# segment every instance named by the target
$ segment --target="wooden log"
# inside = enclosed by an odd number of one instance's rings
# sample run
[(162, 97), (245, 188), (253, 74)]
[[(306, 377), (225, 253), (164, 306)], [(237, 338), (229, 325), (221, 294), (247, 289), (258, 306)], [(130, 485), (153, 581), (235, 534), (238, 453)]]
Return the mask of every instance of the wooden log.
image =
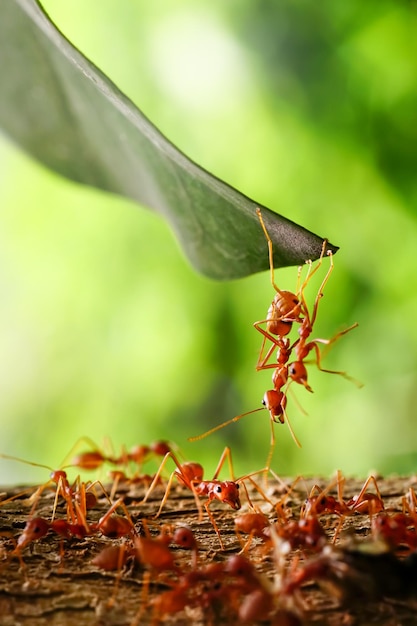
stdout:
[[(82, 538), (73, 537), (65, 538), (52, 531), (18, 551), (15, 547), (26, 526), (33, 503), (28, 501), (28, 494), (16, 497), (28, 487), (2, 488), (0, 507), (0, 626), (130, 626), (136, 624), (214, 624), (259, 623), (253, 618), (247, 619), (242, 606), (252, 589), (259, 589), (247, 573), (246, 588), (241, 579), (224, 574), (212, 564), (223, 564), (243, 549), (235, 531), (234, 518), (250, 510), (242, 492), (242, 510), (237, 512), (217, 502), (210, 506), (220, 530), (225, 549), (221, 550), (218, 538), (205, 512), (200, 523), (193, 493), (180, 486), (173, 488), (163, 512), (157, 520), (152, 520), (163, 494), (163, 486), (155, 490), (147, 503), (140, 504), (145, 492), (143, 487), (125, 484), (119, 490), (138, 536), (143, 536), (145, 519), (150, 534), (155, 537), (163, 526), (187, 525), (192, 529), (199, 546), (198, 568), (193, 565), (191, 551), (174, 545), (170, 548), (177, 570), (158, 573), (135, 558), (135, 538), (110, 539), (95, 532)], [(282, 583), (314, 556), (305, 549), (290, 550), (286, 555), (282, 542), (267, 550), (261, 538), (255, 538), (244, 553), (262, 581), (260, 588), (267, 582), (272, 597), (270, 609), (259, 613), (262, 624), (281, 625), (289, 624), (358, 625), (416, 624), (417, 595), (402, 596), (396, 591), (392, 597), (367, 597), (365, 587), (363, 597), (343, 602), (343, 594), (336, 589), (324, 590), (313, 577), (289, 599), (282, 596)], [(300, 480), (288, 495), (281, 483), (270, 480), (266, 492), (269, 503), (249, 484), (251, 502), (273, 522), (280, 518), (284, 509), (287, 521), (299, 519), (300, 510), (313, 483), (325, 488), (329, 480)], [(370, 535), (370, 514), (355, 513), (341, 520), (341, 516), (326, 514), (319, 517), (326, 535), (326, 545), (330, 551), (334, 534), (338, 528), (337, 542), (341, 544), (354, 534), (361, 546)], [(377, 480), (388, 514), (402, 510), (402, 499), (417, 483), (416, 477), (394, 478)], [(107, 546), (126, 545), (126, 562), (120, 571), (104, 571), (91, 562)], [(53, 489), (45, 489), (31, 514), (51, 521), (55, 496)], [(97, 503), (87, 514), (88, 523), (92, 525), (105, 513), (110, 504), (100, 496)], [(343, 493), (345, 501), (358, 492), (364, 482), (348, 480)], [(67, 520), (66, 502), (60, 497), (54, 518)], [(280, 607), (294, 607), (294, 621), (280, 613)], [(190, 591), (186, 593), (179, 587), (178, 580), (188, 581)], [(201, 575), (210, 566), (214, 573), (210, 581)], [(262, 590), (254, 600), (264, 606)], [(166, 602), (171, 606), (172, 615), (163, 611)], [(119, 508), (117, 514), (126, 515)], [(291, 479), (284, 483), (290, 487)]]

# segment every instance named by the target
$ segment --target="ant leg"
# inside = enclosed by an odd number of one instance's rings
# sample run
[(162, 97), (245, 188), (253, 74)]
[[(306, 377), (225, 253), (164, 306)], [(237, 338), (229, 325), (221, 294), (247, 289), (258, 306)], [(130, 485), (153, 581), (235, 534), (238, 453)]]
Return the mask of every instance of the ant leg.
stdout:
[(96, 489), (95, 489), (97, 485), (99, 487), (103, 495), (107, 501), (110, 505), (114, 500), (114, 496), (109, 495), (107, 491), (101, 481), (96, 480), (86, 485), (82, 482), (81, 484), (85, 486), (85, 498), (84, 497), (86, 509), (92, 508), (88, 503), (88, 495), (93, 495), (97, 501)]
[(234, 479), (233, 465), (232, 461), (231, 450), (227, 445), (223, 451), (221, 455), (216, 469), (212, 480), (216, 480), (225, 462), (227, 457), (229, 467), (229, 471), (232, 482)]
[(346, 518), (346, 514), (340, 516), (340, 518), (337, 526), (334, 532), (333, 539), (332, 537), (331, 543), (332, 545), (336, 544), (336, 542), (343, 527)]
[(117, 573), (112, 593), (110, 599), (106, 602), (106, 607), (110, 609), (115, 606), (116, 602), (117, 595), (120, 587), (120, 583), (123, 575), (123, 569), (127, 559), (128, 555), (127, 544), (124, 542), (117, 546), (117, 554), (116, 569)]
[[(374, 514), (379, 512), (384, 509), (384, 505), (381, 494), (374, 476), (370, 475), (365, 482), (358, 495), (353, 497), (349, 503), (352, 505), (352, 510), (359, 513), (364, 512), (369, 513), (370, 517)], [(368, 494), (368, 497), (365, 497), (368, 488), (371, 482), (374, 486), (376, 494)]]
[(338, 469), (336, 473), (337, 486), (338, 502), (339, 502), (341, 506), (345, 506), (345, 503), (343, 497), (344, 490), (345, 484), (345, 478), (342, 473), (341, 470)]
[(141, 503), (142, 504), (146, 502), (149, 496), (157, 485), (162, 471), (168, 459), (171, 458), (177, 466), (177, 470), (174, 470), (171, 474), (167, 484), (166, 490), (157, 513), (154, 517), (156, 519), (160, 514), (168, 499), (174, 478), (182, 480), (183, 484), (189, 488), (193, 492), (198, 510), (200, 519), (202, 515), (201, 510), (201, 504), (195, 489), (194, 484), (200, 482), (199, 480), (195, 481), (191, 480), (189, 476), (185, 473), (183, 468), (175, 456), (172, 452), (168, 452), (164, 457), (156, 474), (144, 498)]
[(417, 497), (414, 490), (411, 486), (406, 495), (402, 497), (402, 513), (407, 514), (414, 518), (415, 518), (416, 514), (417, 502)]
[(356, 322), (348, 327), (336, 333), (331, 339), (327, 339), (317, 338), (312, 342), (318, 342), (326, 346), (323, 351), (322, 358), (326, 355), (333, 343), (335, 343), (338, 339), (359, 326), (360, 325)]
[[(58, 466), (62, 468), (77, 466), (76, 462), (77, 458), (74, 454), (81, 444), (85, 444), (88, 448), (97, 453), (97, 451), (102, 458), (102, 461), (96, 466), (99, 467), (105, 459), (105, 454), (101, 451), (100, 446), (95, 443), (89, 436), (83, 436), (78, 439), (65, 456), (62, 463)], [(97, 469), (95, 467), (91, 469)]]
[(274, 277), (274, 272), (273, 249), (273, 243), (266, 228), (262, 215), (261, 211), (259, 207), (257, 207), (256, 212), (259, 220), (266, 239), (267, 241), (269, 257), (270, 273), (271, 284), (276, 292), (279, 294), (283, 293), (278, 287), (275, 282)]
[[(147, 569), (143, 574), (142, 581), (142, 590), (140, 595), (140, 599), (139, 608), (135, 615), (133, 620), (129, 626), (139, 626), (143, 614), (148, 604), (148, 600), (151, 577), (150, 573)], [(152, 622), (152, 626), (158, 624), (159, 620), (155, 622), (155, 615)]]
[[(297, 296), (302, 300), (305, 307), (307, 306), (305, 302), (304, 293), (307, 286), (311, 279), (314, 275), (320, 268), (323, 261), (325, 251), (327, 243), (327, 240), (324, 239), (320, 256), (316, 265), (313, 270), (313, 262), (310, 260), (306, 260), (306, 264), (308, 265), (308, 269), (305, 278), (301, 284), (298, 288), (297, 292)], [(299, 266), (298, 271), (298, 276), (297, 283), (299, 283), (301, 275), (302, 270), (302, 266)], [(320, 293), (324, 285), (327, 281), (328, 276), (322, 283), (318, 293)], [(318, 298), (322, 297), (318, 295)]]
[(188, 438), (189, 442), (197, 441), (204, 438), (221, 429), (239, 420), (243, 417), (248, 415), (259, 411), (264, 410), (264, 407), (259, 407), (259, 408), (243, 413), (230, 419), (216, 426), (202, 434)]
[[(323, 280), (317, 293), (313, 307), (313, 310), (311, 318), (311, 324), (314, 325), (315, 320), (317, 316), (319, 302), (323, 295), (323, 291), (326, 284), (327, 283), (334, 268), (333, 255), (329, 252), (330, 262), (329, 268)], [(322, 261), (324, 249), (323, 247), (322, 257), (321, 255), (320, 260), (320, 266)]]
[[(0, 500), (0, 507), (14, 500), (21, 498), (23, 495), (31, 493), (33, 491), (34, 487), (30, 487), (6, 499), (2, 500)], [(29, 501), (33, 497), (33, 493), (32, 493), (30, 497), (28, 499)]]
[(358, 499), (361, 498), (366, 491), (371, 482), (374, 486), (377, 497), (382, 500), (382, 498), (376, 479), (374, 475), (370, 475), (366, 480), (359, 494), (358, 495)]
[(54, 520), (57, 506), (58, 504), (59, 495), (63, 496), (67, 503), (67, 520), (74, 524), (76, 518), (73, 505), (70, 497), (65, 492), (65, 487), (63, 487), (63, 480), (61, 476), (58, 480), (56, 488), (53, 509), (51, 523)]
[(270, 447), (268, 455), (266, 462), (265, 470), (267, 470), (265, 473), (264, 482), (265, 480), (265, 486), (267, 486), (267, 472), (269, 472), (276, 443), (275, 433), (274, 426), (274, 421), (271, 417), (270, 422), (271, 434), (270, 443)]
[[(160, 514), (168, 499), (169, 495), (175, 475), (175, 471), (173, 472), (172, 472), (168, 481), (164, 495), (157, 512), (153, 517), (154, 519), (158, 518)], [(151, 490), (152, 485), (151, 485), (143, 501), (141, 502), (145, 502)]]
[[(275, 350), (279, 348), (280, 346), (279, 342), (276, 337), (273, 336), (260, 326), (260, 324), (267, 323), (269, 320), (262, 320), (254, 323), (253, 325), (255, 329), (263, 335), (263, 341), (256, 366), (256, 371), (260, 371), (269, 367), (276, 367), (276, 365), (271, 364), (267, 365), (268, 361), (272, 356)], [(266, 340), (269, 340), (272, 344), (264, 356), (264, 352)]]
[(288, 385), (287, 390), (288, 393), (288, 389), (291, 394), (291, 396), (297, 406), (298, 410), (305, 416), (309, 415), (308, 414), (306, 410), (303, 407), (297, 397), (293, 389), (293, 386)]
[(293, 429), (287, 413), (285, 409), (286, 408), (283, 408), (283, 412), (285, 420), (286, 423), (289, 429), (291, 436), (298, 448), (302, 447), (300, 442), (295, 434), (295, 433)]
[(322, 367), (321, 362), (323, 356), (317, 344), (320, 343), (329, 346), (337, 340), (341, 336), (345, 334), (357, 326), (357, 324), (355, 324), (350, 327), (339, 333), (329, 340), (323, 339), (316, 339), (305, 346), (309, 351), (314, 350), (316, 356), (315, 361), (317, 366), (320, 371), (327, 373), (340, 375), (341, 376), (353, 383), (359, 388), (363, 387), (363, 383), (362, 383), (349, 375), (344, 371), (332, 370)]
[(301, 303), (301, 307), (306, 319), (305, 320), (305, 326), (312, 328), (316, 319), (319, 301), (323, 295), (323, 289), (328, 280), (333, 269), (333, 257), (331, 257), (331, 262), (330, 267), (323, 280), (317, 293), (313, 307), (313, 313), (310, 315), (304, 293), (308, 283), (321, 266), (327, 243), (327, 240), (324, 240), (320, 257), (316, 266), (312, 270), (312, 260), (306, 261), (309, 266), (306, 276), (297, 293), (297, 296)]
[(204, 507), (209, 517), (213, 527), (218, 537), (220, 545), (222, 550), (226, 550), (220, 534), (217, 524), (211, 511), (209, 507), (211, 500), (209, 499), (204, 503)]
[(265, 501), (273, 507), (274, 507), (274, 503), (268, 497), (263, 490), (252, 477), (256, 475), (261, 474), (267, 475), (271, 470), (267, 468), (263, 468), (263, 469), (253, 472), (238, 479), (238, 482), (242, 484), (246, 494), (249, 506), (251, 507), (253, 511), (258, 512), (257, 508), (253, 505), (249, 496), (245, 482), (248, 479), (254, 488)]
[[(267, 369), (275, 368), (281, 364), (282, 365), (288, 361), (292, 351), (300, 341), (298, 338), (292, 345), (288, 338), (283, 335), (278, 334), (274, 336), (259, 326), (258, 325), (265, 322), (255, 322), (254, 326), (264, 337), (260, 352), (256, 366), (256, 371), (259, 371)], [(276, 350), (277, 352), (277, 363), (268, 363), (268, 362)], [(266, 340), (269, 340), (272, 344), (264, 355)]]
[[(140, 504), (142, 504), (146, 502), (151, 494), (158, 485), (159, 483), (160, 476), (169, 458), (173, 460), (179, 470), (181, 471), (181, 465), (172, 452), (168, 452), (164, 457), (144, 497)], [(174, 473), (172, 473), (169, 480), (168, 485), (170, 489), (174, 477)], [(165, 496), (163, 502), (165, 503), (168, 496)], [(162, 505), (157, 515), (158, 516), (162, 507)]]

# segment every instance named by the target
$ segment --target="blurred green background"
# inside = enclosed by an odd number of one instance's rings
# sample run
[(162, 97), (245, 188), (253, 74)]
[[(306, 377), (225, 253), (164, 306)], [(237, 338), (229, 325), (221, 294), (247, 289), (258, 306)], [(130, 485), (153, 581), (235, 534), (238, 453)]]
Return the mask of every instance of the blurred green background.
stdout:
[[(44, 0), (44, 7), (64, 34), (123, 90), (172, 142), (202, 166), (251, 197), (341, 246), (322, 301), (314, 335), (327, 337), (358, 320), (360, 327), (340, 340), (325, 359), (324, 366), (344, 370), (366, 384), (361, 390), (341, 377), (324, 374), (312, 367), (309, 379), (315, 393), (292, 387), (307, 415), (303, 414), (290, 394), (288, 413), (303, 449), (296, 448), (286, 427), (278, 425), (274, 469), (282, 475), (331, 474), (337, 467), (347, 474), (414, 472), (417, 465), (415, 414), (417, 367), (417, 293), (414, 273), (417, 244), (416, 200), (417, 80), (416, 4), (394, 0), (343, 3), (298, 1), (196, 0), (115, 1)], [(254, 372), (261, 340), (251, 323), (264, 318), (273, 295), (268, 273), (229, 283), (215, 283), (193, 273), (167, 226), (157, 215), (131, 202), (67, 182), (32, 161), (0, 136), (0, 205), (0, 391), (1, 451), (56, 467), (79, 437), (88, 435), (100, 444), (107, 437), (116, 449), (161, 438), (175, 440), (188, 459), (204, 462), (209, 477), (225, 444), (231, 445), (238, 475), (262, 468), (268, 452), (270, 429), (267, 411), (255, 413), (201, 441), (190, 444), (187, 439), (260, 404), (264, 391), (271, 387), (270, 372)], [(2, 460), (0, 464), (1, 482), (37, 479), (46, 472)], [(283, 289), (295, 289), (297, 269), (278, 270), (276, 280)]]

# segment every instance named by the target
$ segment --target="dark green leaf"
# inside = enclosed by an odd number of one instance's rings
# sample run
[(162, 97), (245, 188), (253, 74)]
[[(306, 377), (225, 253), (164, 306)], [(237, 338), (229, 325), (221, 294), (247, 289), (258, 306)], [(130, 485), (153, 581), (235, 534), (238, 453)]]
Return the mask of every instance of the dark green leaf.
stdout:
[[(255, 212), (256, 203), (196, 165), (170, 143), (114, 84), (76, 49), (57, 29), (35, 0), (3, 0), (0, 5), (0, 125), (11, 138), (34, 157), (55, 171), (75, 181), (126, 196), (160, 213), (170, 224), (194, 267), (211, 278), (222, 280), (238, 278), (268, 268), (268, 258), (266, 241)], [(274, 260), (276, 266), (298, 265), (309, 259), (319, 258), (323, 239), (261, 206), (267, 227), (274, 244)]]

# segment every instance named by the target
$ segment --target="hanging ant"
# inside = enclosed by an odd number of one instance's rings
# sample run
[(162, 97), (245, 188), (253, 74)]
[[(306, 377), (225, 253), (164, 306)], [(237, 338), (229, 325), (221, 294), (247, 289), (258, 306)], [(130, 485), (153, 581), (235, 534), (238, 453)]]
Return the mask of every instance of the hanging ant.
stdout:
[[(280, 347), (280, 340), (289, 334), (294, 323), (302, 324), (305, 318), (309, 318), (309, 314), (304, 292), (311, 278), (320, 268), (325, 252), (332, 258), (332, 252), (327, 247), (328, 241), (324, 239), (321, 253), (317, 265), (313, 268), (311, 260), (307, 260), (308, 270), (305, 278), (301, 285), (297, 287), (297, 293), (282, 290), (277, 286), (274, 276), (273, 244), (265, 225), (261, 211), (257, 207), (256, 212), (267, 241), (269, 257), (271, 284), (276, 294), (268, 310), (266, 319), (254, 323), (254, 327), (263, 335), (263, 341), (256, 369), (260, 370), (265, 368), (276, 347)], [(322, 290), (333, 268), (332, 264), (316, 297), (315, 306), (318, 305), (318, 301), (323, 295)], [(272, 345), (265, 356), (263, 356), (266, 340), (270, 341)], [(298, 269), (298, 283), (300, 283), (302, 268), (301, 265)], [(266, 330), (261, 326), (266, 323)]]
[[(357, 326), (357, 323), (338, 333), (330, 340), (318, 338), (308, 341), (316, 320), (319, 302), (323, 295), (324, 288), (334, 268), (332, 251), (327, 248), (327, 240), (324, 240), (318, 264), (313, 268), (312, 261), (306, 261), (308, 268), (306, 277), (295, 293), (280, 290), (275, 281), (272, 242), (265, 225), (259, 207), (256, 211), (267, 241), (269, 254), (271, 283), (276, 293), (265, 320), (255, 322), (254, 326), (264, 337), (256, 367), (258, 371), (266, 369), (274, 369), (272, 378), (273, 388), (265, 392), (262, 403), (269, 413), (271, 430), (270, 447), (266, 467), (270, 467), (275, 446), (275, 423), (286, 423), (297, 446), (302, 447), (292, 428), (286, 409), (289, 384), (293, 382), (301, 384), (309, 391), (313, 391), (308, 382), (306, 359), (313, 351), (318, 369), (328, 373), (338, 374), (360, 385), (359, 383), (344, 372), (326, 369), (322, 365), (322, 354), (318, 345), (323, 344), (329, 347), (340, 337)], [(306, 302), (305, 291), (308, 283), (321, 266), (325, 254), (330, 257), (330, 266), (317, 292), (311, 315)], [(259, 408), (241, 414), (230, 419), (198, 436), (189, 438), (189, 441), (199, 440), (246, 416), (263, 409)], [(299, 337), (292, 343), (288, 336), (295, 322), (299, 325), (298, 333)], [(272, 344), (265, 353), (266, 340)], [(269, 362), (276, 352), (276, 363)], [(290, 358), (294, 351), (296, 359), (290, 363)], [(298, 270), (299, 282), (302, 268)]]
[(238, 421), (244, 417), (260, 411), (264, 411), (265, 409), (269, 412), (271, 433), (270, 440), (270, 448), (264, 470), (263, 471), (267, 474), (270, 469), (271, 463), (276, 442), (274, 424), (279, 423), (283, 424), (286, 423), (293, 439), (297, 446), (301, 448), (301, 444), (296, 436), (288, 417), (286, 410), (287, 399), (286, 392), (279, 389), (273, 389), (265, 392), (262, 402), (263, 406), (241, 414), (234, 417), (218, 425), (199, 435), (187, 438), (192, 442), (202, 439), (227, 426)]
[[(357, 327), (357, 323), (338, 333), (332, 339), (315, 339), (309, 342), (307, 341), (312, 332), (317, 316), (319, 303), (323, 295), (324, 288), (329, 279), (334, 267), (332, 251), (327, 250), (327, 240), (324, 240), (321, 254), (317, 265), (312, 270), (312, 260), (305, 261), (309, 266), (307, 274), (297, 294), (281, 291), (277, 286), (274, 279), (274, 271), (272, 241), (264, 224), (261, 212), (257, 208), (257, 214), (266, 237), (269, 251), (271, 278), (271, 284), (277, 293), (268, 312), (266, 320), (254, 323), (254, 327), (264, 336), (264, 340), (256, 368), (258, 371), (272, 367), (277, 367), (269, 363), (270, 358), (276, 349), (278, 349), (278, 368), (282, 369), (288, 362), (291, 352), (295, 350), (296, 360), (288, 366), (288, 376), (296, 382), (305, 386), (308, 391), (313, 391), (307, 382), (307, 372), (304, 362), (311, 351), (315, 351), (315, 361), (319, 369), (324, 372), (338, 374), (359, 385), (355, 380), (343, 372), (323, 368), (321, 364), (322, 356), (318, 344), (324, 344), (329, 346), (346, 333)], [(305, 289), (310, 280), (320, 267), (326, 252), (330, 259), (330, 266), (317, 292), (311, 315), (305, 299)], [(300, 338), (291, 345), (288, 340), (282, 341), (290, 332), (294, 321), (299, 324), (298, 334)], [(263, 357), (263, 353), (266, 338), (273, 344)], [(266, 322), (266, 330), (261, 327)], [(299, 267), (299, 277), (302, 268)]]
[[(274, 345), (275, 341), (274, 335), (280, 337), (288, 335), (292, 328), (294, 322), (301, 323), (305, 314), (304, 305), (295, 293), (282, 290), (276, 285), (274, 275), (273, 244), (265, 225), (262, 217), (261, 210), (257, 207), (256, 212), (267, 241), (268, 246), (271, 284), (276, 293), (268, 310), (266, 319), (254, 323), (254, 326), (264, 337), (257, 368), (261, 361), (266, 339), (269, 339)], [(266, 359), (267, 361), (270, 355), (269, 350)], [(261, 326), (266, 323), (266, 330)]]

